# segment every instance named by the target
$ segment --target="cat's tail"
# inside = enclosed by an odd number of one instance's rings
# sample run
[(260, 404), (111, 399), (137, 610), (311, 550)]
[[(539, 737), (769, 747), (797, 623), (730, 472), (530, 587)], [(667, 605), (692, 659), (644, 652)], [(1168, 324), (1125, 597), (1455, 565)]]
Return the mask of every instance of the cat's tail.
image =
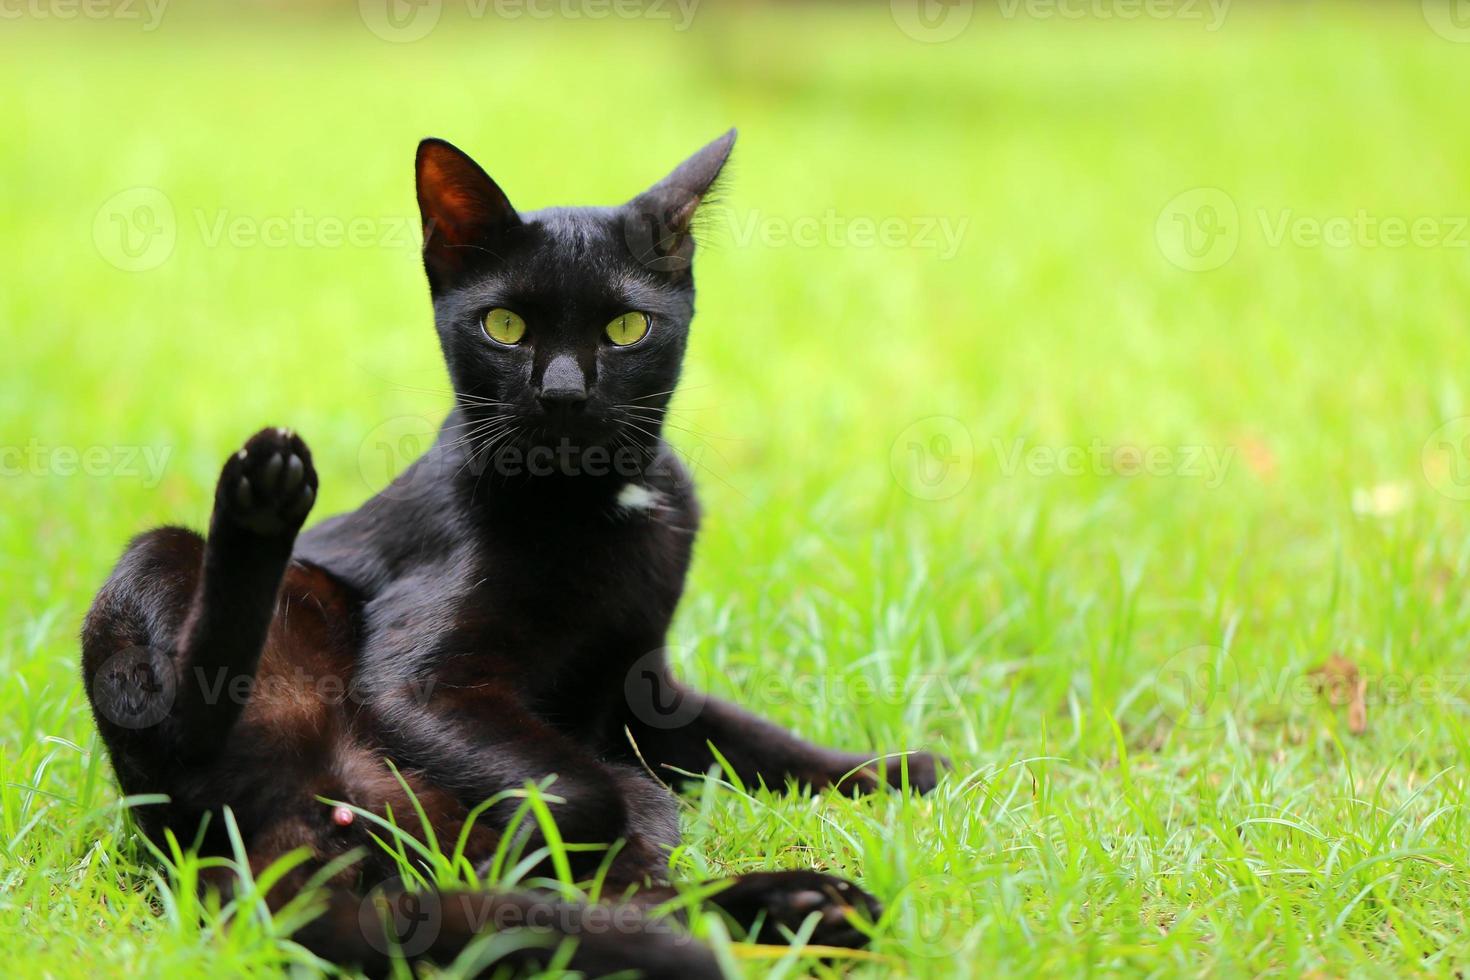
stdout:
[(723, 976), (713, 952), (665, 919), (651, 918), (639, 905), (572, 902), (548, 893), (493, 891), (408, 892), (397, 886), (384, 886), (364, 897), (347, 890), (330, 891), (326, 910), (291, 937), (314, 954), (336, 964), (361, 968), (370, 978), (389, 975), (394, 958), (454, 967), (459, 975), (476, 976), (507, 968), (513, 972), (544, 967), (560, 954), (557, 964), (593, 978), (630, 970), (652, 980), (717, 980)]

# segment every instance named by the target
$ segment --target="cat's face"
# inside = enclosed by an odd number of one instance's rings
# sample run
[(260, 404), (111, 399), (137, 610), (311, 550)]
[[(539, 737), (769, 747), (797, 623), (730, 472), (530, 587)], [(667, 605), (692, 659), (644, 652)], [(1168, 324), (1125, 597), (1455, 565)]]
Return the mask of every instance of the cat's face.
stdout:
[(461, 439), (490, 453), (512, 445), (523, 451), (538, 445), (577, 451), (589, 448), (650, 447), (660, 432), (664, 411), (678, 379), (693, 310), (691, 222), (728, 157), (735, 137), (733, 130), (695, 154), (660, 183), (623, 206), (608, 208), (554, 208), (519, 214), (502, 191), (468, 156), (446, 143), (429, 139), (420, 145), (417, 163), (418, 196), (426, 235), (424, 253), (441, 344), (466, 426)]

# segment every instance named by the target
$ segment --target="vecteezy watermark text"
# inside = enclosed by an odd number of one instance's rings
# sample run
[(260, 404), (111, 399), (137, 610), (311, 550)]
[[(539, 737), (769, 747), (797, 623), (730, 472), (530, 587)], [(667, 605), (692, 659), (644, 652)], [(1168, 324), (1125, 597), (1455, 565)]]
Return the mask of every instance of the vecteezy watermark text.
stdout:
[(323, 706), (359, 706), (396, 695), (422, 707), (430, 702), (436, 686), (435, 677), (409, 678), (393, 691), (386, 691), (382, 684), (356, 674), (312, 673), (299, 666), (267, 674), (244, 673), (221, 667), (207, 670), (199, 665), (180, 669), (172, 655), (153, 647), (132, 646), (115, 653), (97, 669), (92, 678), (93, 704), (100, 717), (116, 726), (135, 730), (150, 728), (166, 720), (182, 702), (197, 707), (218, 708), (226, 705), (243, 706), (255, 699), (278, 703), (301, 703), (304, 698)]
[(54, 20), (61, 21), (90, 20), (141, 21), (143, 32), (153, 32), (162, 21), (169, 0), (0, 0), (0, 20)]
[(200, 239), (207, 248), (223, 245), (236, 248), (266, 247), (271, 248), (419, 248), (420, 229), (417, 223), (406, 216), (357, 216), (346, 218), (330, 215), (314, 215), (298, 207), (288, 214), (265, 216), (232, 213), (228, 208), (211, 212), (201, 209), (194, 212)]
[(1235, 454), (1235, 447), (1207, 445), (1112, 445), (1095, 438), (1089, 444), (1056, 446), (1030, 443), (1023, 436), (1008, 441), (997, 438), (991, 440), (1001, 474), (1008, 477), (1024, 472), (1036, 477), (1093, 475), (1130, 477), (1141, 476), (1200, 479), (1207, 489), (1217, 489), (1223, 482)]
[(144, 487), (152, 490), (161, 480), (172, 452), (171, 446), (133, 445), (96, 445), (81, 447), (73, 445), (50, 445), (33, 438), (23, 444), (0, 445), (0, 478), (59, 476), (112, 477), (141, 480)]
[(1207, 32), (1215, 32), (1224, 24), (1232, 0), (996, 0), (1001, 16), (1007, 19), (1064, 20), (1136, 21), (1143, 20), (1201, 22)]
[(476, 480), (516, 480), (547, 477), (616, 478), (643, 489), (618, 498), (617, 505), (626, 510), (659, 512), (667, 501), (658, 486), (670, 491), (687, 487), (691, 479), (690, 471), (700, 466), (703, 447), (690, 451), (671, 449), (660, 451), (625, 439), (608, 444), (583, 445), (563, 436), (554, 442), (524, 442), (514, 439), (509, 431), (495, 433), (494, 437), (471, 439), (450, 434), (441, 442), (437, 424), (422, 416), (407, 415), (390, 419), (373, 428), (359, 445), (359, 472), (367, 488), (399, 500), (427, 492), (445, 480), (460, 477)]
[(1214, 33), (1224, 25), (1232, 0), (985, 0), (890, 0), (890, 14), (900, 30), (913, 39), (927, 43), (941, 43), (960, 37), (970, 25), (977, 7), (995, 10), (1003, 20), (1069, 21), (1092, 20), (1105, 22), (1170, 21), (1202, 24), (1205, 31)]
[[(1023, 474), (1041, 478), (1090, 476), (1131, 478), (1146, 477), (1200, 480), (1205, 488), (1214, 490), (1223, 483), (1236, 454), (1236, 446), (1205, 444), (1114, 444), (1095, 437), (1089, 443), (1055, 444), (1035, 443), (1024, 437), (994, 437), (989, 441), (999, 475), (1008, 478)], [(962, 491), (975, 472), (978, 455), (975, 438), (962, 420), (947, 416), (932, 416), (908, 425), (896, 438), (890, 449), (890, 464), (895, 480), (910, 494), (924, 500), (943, 500)]]
[(545, 899), (530, 893), (506, 894), (489, 890), (407, 891), (396, 879), (375, 887), (361, 902), (358, 922), (366, 943), (385, 955), (412, 957), (427, 951), (438, 938), (447, 918), (473, 934), (495, 933), (532, 938), (533, 944), (554, 947), (560, 939), (603, 934), (662, 935), (664, 943), (685, 944), (694, 942), (689, 933), (675, 928), (672, 918), (651, 916), (634, 903), (597, 903), (562, 901), (548, 895)]
[(942, 260), (950, 260), (959, 251), (970, 225), (970, 219), (965, 216), (952, 217), (941, 215), (888, 216), (848, 215), (831, 208), (819, 214), (794, 216), (774, 215), (755, 210), (739, 213), (731, 209), (714, 208), (699, 219), (706, 228), (716, 232), (715, 239), (742, 248), (751, 246), (813, 248), (817, 247), (933, 251)]

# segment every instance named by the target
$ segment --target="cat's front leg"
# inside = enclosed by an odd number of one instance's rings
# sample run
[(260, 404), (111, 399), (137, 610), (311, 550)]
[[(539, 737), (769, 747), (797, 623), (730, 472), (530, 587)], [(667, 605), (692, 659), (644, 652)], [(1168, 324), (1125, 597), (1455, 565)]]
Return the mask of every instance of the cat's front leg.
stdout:
[(254, 435), (224, 463), (218, 484), (198, 582), (176, 644), (181, 685), (176, 709), (185, 733), (184, 750), (190, 755), (207, 755), (219, 746), (232, 727), (243, 706), (240, 699), (210, 696), (253, 677), (274, 615), (279, 589), (298, 531), (316, 499), (317, 477), (306, 444), (288, 428), (267, 428)]
[(625, 721), (640, 753), (650, 766), (701, 774), (718, 761), (711, 749), (712, 744), (743, 784), (762, 782), (774, 789), (783, 788), (789, 780), (818, 790), (833, 787), (846, 792), (871, 793), (885, 786), (908, 786), (921, 794), (933, 790), (949, 761), (929, 752), (851, 753), (814, 745), (775, 724), (734, 705), (692, 690), (666, 674), (650, 679), (647, 692), (633, 682), (626, 686), (630, 702)]

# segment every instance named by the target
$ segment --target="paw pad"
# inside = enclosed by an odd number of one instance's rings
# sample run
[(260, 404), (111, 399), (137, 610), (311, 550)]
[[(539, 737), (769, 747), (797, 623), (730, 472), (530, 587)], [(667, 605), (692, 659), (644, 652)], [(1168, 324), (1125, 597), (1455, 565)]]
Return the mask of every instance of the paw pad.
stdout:
[(314, 504), (317, 486), (317, 477), (306, 444), (288, 428), (268, 428), (260, 431), (227, 461), (221, 476), (217, 497), (218, 504), (229, 518), (242, 527), (257, 534), (276, 535), (297, 530)]

